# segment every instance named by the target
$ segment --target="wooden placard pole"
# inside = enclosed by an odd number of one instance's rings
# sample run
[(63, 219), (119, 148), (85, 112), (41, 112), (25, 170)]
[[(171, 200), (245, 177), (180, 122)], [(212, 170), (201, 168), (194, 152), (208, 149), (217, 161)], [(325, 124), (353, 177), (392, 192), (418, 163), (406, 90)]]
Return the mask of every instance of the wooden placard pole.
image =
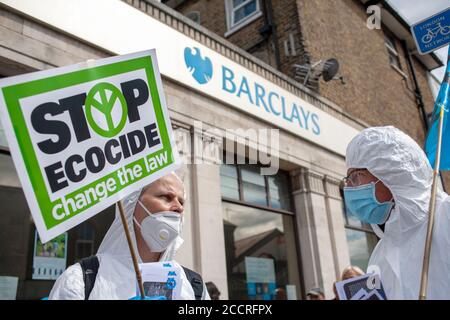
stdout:
[(425, 300), (427, 292), (429, 267), (431, 248), (433, 231), (434, 223), (434, 218), (436, 206), (437, 180), (439, 172), (442, 140), (442, 133), (444, 114), (445, 109), (442, 104), (440, 111), (438, 129), (438, 141), (437, 145), (435, 162), (434, 166), (432, 187), (429, 205), (429, 218), (428, 222), (424, 254), (422, 270), (420, 287), (419, 300)]
[(121, 199), (117, 204), (118, 204), (120, 214), (125, 233), (130, 251), (137, 280), (141, 296), (141, 299), (144, 299), (145, 295), (142, 279), (141, 272), (140, 272), (137, 260), (136, 255), (131, 238), (124, 212), (124, 211)]

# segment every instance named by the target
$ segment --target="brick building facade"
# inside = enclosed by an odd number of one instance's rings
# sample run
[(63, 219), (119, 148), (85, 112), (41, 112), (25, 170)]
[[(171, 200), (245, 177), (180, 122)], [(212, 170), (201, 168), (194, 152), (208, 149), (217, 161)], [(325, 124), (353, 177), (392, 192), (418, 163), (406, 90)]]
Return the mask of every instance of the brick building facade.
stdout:
[[(432, 55), (425, 60), (417, 54), (406, 23), (386, 1), (371, 1), (349, 0), (337, 1), (319, 0), (315, 1), (301, 0), (273, 1), (259, 0), (261, 15), (254, 20), (230, 29), (227, 25), (227, 0), (199, 0), (169, 1), (165, 3), (183, 14), (199, 12), (200, 24), (276, 68), (293, 79), (295, 75), (295, 66), (335, 58), (340, 64), (339, 74), (344, 77), (345, 85), (338, 81), (324, 82), (322, 78), (315, 89), (323, 97), (333, 102), (349, 114), (370, 126), (392, 125), (407, 133), (423, 146), (426, 130), (422, 113), (419, 107), (413, 73), (408, 61), (408, 52), (415, 52), (411, 56), (411, 61), (425, 108), (425, 113), (430, 113), (434, 106), (434, 100), (428, 80), (430, 70), (442, 65), (436, 56)], [(378, 5), (381, 9), (381, 28), (370, 29), (367, 25), (372, 12), (367, 10), (370, 5)], [(398, 64), (390, 62), (390, 52), (387, 47), (387, 40), (397, 53)], [(446, 185), (450, 185), (450, 175), (444, 171)], [(278, 46), (279, 60), (277, 65), (275, 45)], [(267, 15), (271, 9), (273, 19), (268, 20)], [(296, 49), (292, 56), (292, 47)]]

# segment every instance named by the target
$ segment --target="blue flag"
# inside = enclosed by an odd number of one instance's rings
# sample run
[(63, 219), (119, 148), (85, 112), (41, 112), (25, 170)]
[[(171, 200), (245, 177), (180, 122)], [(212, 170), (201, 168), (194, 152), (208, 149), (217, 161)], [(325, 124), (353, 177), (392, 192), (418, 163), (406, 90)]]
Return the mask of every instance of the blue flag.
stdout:
[(450, 170), (450, 125), (448, 121), (450, 110), (450, 45), (449, 50), (446, 70), (443, 82), (442, 82), (438, 96), (436, 100), (429, 131), (425, 144), (425, 151), (433, 169), (435, 165), (436, 154), (438, 139), (438, 132), (439, 120), (441, 108), (444, 108), (444, 112), (442, 134), (442, 140), (440, 164), (440, 170)]

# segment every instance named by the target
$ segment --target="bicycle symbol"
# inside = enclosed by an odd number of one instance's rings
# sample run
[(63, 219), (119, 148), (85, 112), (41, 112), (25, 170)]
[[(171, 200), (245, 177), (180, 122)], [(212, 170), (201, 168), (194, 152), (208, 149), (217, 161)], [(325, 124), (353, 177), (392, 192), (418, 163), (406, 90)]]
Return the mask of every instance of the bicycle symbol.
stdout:
[(450, 33), (450, 26), (442, 26), (441, 23), (438, 23), (436, 27), (427, 29), (427, 34), (424, 35), (421, 40), (422, 40), (423, 43), (428, 43), (432, 41), (439, 33), (444, 36)]

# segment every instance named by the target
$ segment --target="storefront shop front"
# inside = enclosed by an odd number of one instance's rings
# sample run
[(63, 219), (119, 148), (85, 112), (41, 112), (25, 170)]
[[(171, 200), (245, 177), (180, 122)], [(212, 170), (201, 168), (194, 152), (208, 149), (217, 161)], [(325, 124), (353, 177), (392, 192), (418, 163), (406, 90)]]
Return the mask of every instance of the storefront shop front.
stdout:
[[(332, 299), (332, 285), (343, 269), (351, 263), (364, 268), (376, 240), (373, 234), (344, 214), (339, 187), (346, 170), (344, 158), (346, 144), (364, 125), (346, 114), (337, 106), (291, 80), (264, 63), (170, 10), (148, 4), (139, 10), (120, 0), (89, 2), (94, 8), (86, 9), (87, 2), (81, 1), (48, 9), (52, 1), (41, 1), (37, 6), (26, 6), (20, 1), (2, 1), (0, 29), (3, 33), (0, 54), (0, 72), (3, 77), (81, 62), (108, 56), (156, 48), (168, 107), (180, 154), (185, 161), (179, 173), (185, 184), (187, 196), (183, 234), (184, 244), (176, 257), (180, 263), (201, 273), (205, 282), (214, 281), (221, 293), (221, 299), (303, 299), (310, 288), (319, 287)], [(43, 245), (38, 243), (29, 211), (4, 136), (0, 130), (0, 200), (2, 204), (0, 218), (0, 277), (12, 277), (18, 280), (16, 287), (18, 299), (36, 299), (48, 295), (56, 276), (67, 266), (95, 253), (114, 216), (113, 206), (71, 230), (63, 237)], [(81, 14), (89, 12), (105, 12), (92, 19)], [(270, 175), (261, 174), (264, 169), (274, 169)], [(235, 161), (224, 161), (227, 153)], [(234, 136), (232, 151), (228, 143)], [(75, 19), (63, 19), (70, 14)], [(245, 161), (237, 161), (243, 154)], [(116, 12), (110, 17), (106, 12)]]

